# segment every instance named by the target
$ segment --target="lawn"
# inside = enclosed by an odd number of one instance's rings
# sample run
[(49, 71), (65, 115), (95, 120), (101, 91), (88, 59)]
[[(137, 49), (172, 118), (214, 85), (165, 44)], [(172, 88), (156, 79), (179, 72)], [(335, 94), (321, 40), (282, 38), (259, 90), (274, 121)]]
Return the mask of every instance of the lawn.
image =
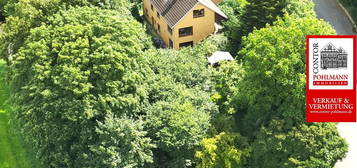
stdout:
[(6, 101), (9, 96), (8, 87), (5, 82), (4, 75), (6, 71), (6, 63), (0, 59), (0, 168), (34, 168), (39, 167), (37, 162), (34, 158), (33, 154), (30, 154), (29, 150), (25, 150), (26, 148), (21, 140), (20, 136), (14, 133), (11, 128), (9, 124), (9, 111), (10, 107), (6, 103)]

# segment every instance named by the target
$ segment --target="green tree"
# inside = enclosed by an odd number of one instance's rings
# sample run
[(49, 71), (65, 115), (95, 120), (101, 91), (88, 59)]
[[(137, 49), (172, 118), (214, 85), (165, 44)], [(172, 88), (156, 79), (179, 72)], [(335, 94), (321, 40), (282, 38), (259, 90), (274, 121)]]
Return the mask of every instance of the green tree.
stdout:
[(195, 156), (197, 160), (197, 168), (237, 168), (244, 167), (247, 163), (247, 159), (249, 155), (250, 150), (249, 145), (246, 138), (236, 133), (234, 134), (231, 133), (229, 134), (223, 132), (216, 136), (212, 138), (206, 138), (201, 141), (200, 150), (196, 151)]
[(172, 77), (176, 82), (183, 84), (189, 88), (198, 87), (203, 88), (208, 81), (211, 73), (211, 69), (207, 68), (207, 57), (217, 50), (224, 50), (227, 45), (227, 38), (221, 35), (212, 35), (203, 41), (193, 47), (188, 47), (184, 48), (179, 51), (174, 50), (170, 49), (166, 49), (152, 50), (145, 52), (145, 58), (149, 67), (153, 70), (155, 74)]
[(323, 35), (336, 34), (330, 25), (323, 21), (313, 18), (305, 18), (285, 17), (284, 20), (277, 21), (274, 26), (269, 26), (265, 28), (255, 31), (243, 40), (242, 49), (239, 54), (243, 59), (243, 67), (247, 74), (240, 85), (241, 93), (236, 95), (239, 97), (235, 103), (242, 104), (246, 104), (246, 108), (247, 114), (241, 120), (245, 125), (243, 130), (247, 133), (252, 133), (263, 124), (265, 124), (275, 117), (279, 117), (283, 118), (293, 125), (304, 121), (305, 111), (305, 36), (310, 34)]
[(24, 43), (29, 35), (31, 29), (41, 26), (44, 23), (48, 23), (50, 18), (60, 10), (63, 9), (67, 9), (72, 6), (96, 6), (100, 7), (104, 9), (113, 9), (125, 17), (130, 15), (129, 9), (133, 5), (127, 0), (96, 0), (92, 1), (88, 0), (17, 0), (10, 0), (5, 7), (7, 19), (6, 24), (3, 25), (3, 32), (0, 36), (0, 52), (1, 58), (3, 58), (10, 63), (20, 47), (22, 47)]
[(211, 76), (212, 88), (214, 92), (214, 94), (211, 98), (215, 101), (216, 104), (220, 106), (220, 112), (224, 113), (226, 112), (230, 114), (235, 113), (234, 108), (231, 108), (236, 105), (234, 104), (230, 104), (234, 101), (231, 99), (235, 99), (234, 95), (240, 94), (239, 93), (239, 88), (237, 87), (242, 81), (245, 76), (245, 72), (242, 66), (242, 64), (240, 64), (235, 61), (232, 61), (228, 62), (221, 62), (220, 67), (212, 71)]
[(339, 136), (338, 131), (335, 124), (326, 123), (302, 124), (287, 130), (286, 124), (288, 124), (282, 120), (272, 120), (268, 127), (264, 127), (258, 132), (257, 137), (252, 146), (253, 149), (251, 166), (254, 167), (277, 168), (283, 168), (287, 167), (291, 168), (310, 167), (316, 167), (333, 168), (336, 162), (344, 158), (347, 152), (347, 144), (344, 139)]
[(7, 23), (3, 25), (3, 32), (0, 36), (0, 54), (2, 58), (9, 62), (12, 61), (14, 55), (23, 44), (29, 34), (31, 28), (40, 26), (42, 22), (46, 21), (47, 17), (55, 13), (60, 9), (61, 5), (60, 0), (51, 1), (43, 0), (21, 0), (17, 1), (12, 1), (8, 3), (5, 7), (7, 19)]
[(146, 52), (145, 56), (147, 60), (148, 66), (153, 70), (155, 74), (163, 76), (168, 76), (175, 80), (175, 82), (184, 84), (188, 87), (192, 87), (201, 86), (209, 79), (209, 72), (207, 69), (207, 59), (205, 54), (200, 53), (194, 54), (195, 50), (190, 48), (186, 48), (180, 51), (168, 49), (164, 49), (156, 50), (156, 49)]
[[(222, 62), (219, 68), (213, 70), (210, 77), (211, 81), (212, 89), (211, 101), (218, 105), (219, 109), (219, 113), (214, 113), (213, 120), (214, 128), (217, 133), (226, 131), (232, 132), (237, 131), (236, 118), (239, 118), (241, 114), (240, 110), (235, 109), (240, 109), (242, 104), (237, 103), (237, 95), (241, 93), (239, 86), (244, 78), (245, 72), (241, 64), (234, 61), (228, 62)], [(237, 110), (240, 113), (236, 113)]]
[(210, 121), (211, 117), (218, 112), (217, 106), (209, 100), (210, 94), (210, 90), (209, 85), (211, 69), (207, 67), (207, 56), (211, 55), (214, 51), (225, 48), (227, 42), (225, 37), (220, 35), (218, 36), (212, 36), (193, 47), (189, 47), (176, 51), (169, 49), (149, 50), (144, 53), (145, 63), (141, 63), (149, 66), (154, 74), (146, 74), (146, 90), (148, 93), (148, 104), (143, 112), (146, 114), (146, 128), (149, 136), (157, 147), (154, 151), (154, 162), (153, 167), (190, 167), (194, 166), (194, 151), (202, 139), (206, 137), (211, 130), (211, 125)]
[(5, 7), (7, 4), (16, 2), (18, 0), (0, 0), (0, 22), (6, 21), (5, 20), (6, 15), (5, 8)]
[[(227, 36), (230, 40), (230, 51), (234, 53), (240, 48), (242, 37), (246, 36), (250, 33), (255, 29), (260, 30), (258, 29), (263, 28), (268, 24), (272, 25), (279, 17), (283, 17), (285, 15), (291, 15), (299, 18), (308, 17), (316, 17), (313, 7), (314, 7), (312, 0), (247, 0), (248, 4), (240, 2), (229, 0), (222, 3), (221, 6), (222, 10), (226, 12), (229, 17), (228, 21), (224, 22), (224, 31)], [(238, 5), (240, 3), (243, 5)]]
[(241, 37), (239, 31), (240, 31), (241, 21), (241, 16), (244, 10), (244, 6), (245, 6), (247, 2), (245, 0), (241, 2), (238, 2), (238, 0), (223, 0), (219, 5), (220, 9), (228, 16), (228, 20), (224, 21), (223, 22), (223, 30), (224, 34), (228, 37), (229, 41), (232, 46), (229, 46), (228, 50), (233, 52), (232, 53), (232, 54), (236, 54), (235, 50), (237, 42), (238, 44), (239, 42)]
[(97, 121), (104, 123), (106, 114), (111, 113), (118, 117), (124, 116), (137, 117), (142, 103), (147, 94), (140, 88), (144, 78), (142, 70), (137, 62), (142, 53), (144, 47), (145, 37), (144, 31), (140, 24), (131, 17), (126, 17), (117, 12), (96, 8), (82, 7), (80, 8), (72, 8), (67, 11), (61, 11), (49, 19), (48, 25), (43, 25), (32, 30), (24, 45), (15, 56), (11, 71), (11, 80), (13, 96), (15, 118), (23, 128), (22, 132), (38, 152), (37, 154), (45, 167), (93, 167), (90, 164), (92, 152), (88, 146), (98, 144), (100, 134), (95, 134), (95, 129), (98, 125)]
[[(175, 167), (179, 168), (192, 166), (192, 162), (194, 153), (194, 149), (198, 146), (200, 141), (207, 136), (208, 131), (210, 127), (210, 117), (209, 110), (205, 109), (210, 106), (207, 101), (208, 100), (208, 96), (204, 99), (198, 99), (203, 96), (198, 94), (205, 94), (195, 90), (185, 90), (183, 86), (178, 84), (178, 86), (172, 86), (174, 90), (166, 90), (166, 94), (173, 94), (166, 97), (166, 101), (162, 100), (152, 104), (147, 108), (147, 112), (146, 129), (147, 127), (149, 137), (151, 137), (158, 148), (154, 150), (155, 160), (155, 167)], [(208, 103), (202, 105), (202, 101)], [(195, 91), (199, 93), (191, 94)]]
[(95, 132), (99, 134), (99, 143), (90, 147), (90, 148), (94, 153), (94, 157), (91, 157), (92, 163), (93, 161), (92, 167), (110, 167), (114, 168), (121, 167), (125, 168), (144, 167), (145, 164), (153, 162), (153, 155), (151, 150), (156, 146), (152, 144), (151, 139), (146, 137), (147, 132), (142, 129), (144, 129), (142, 120), (137, 120), (126, 118), (117, 118), (109, 113), (105, 118), (104, 122), (99, 122)]
[(240, 28), (241, 37), (247, 35), (254, 30), (254, 28), (258, 29), (262, 28), (266, 26), (266, 24), (271, 24), (276, 20), (278, 16), (283, 16), (284, 0), (247, 0), (248, 4), (245, 8), (245, 10), (241, 18), (242, 22)]
[(309, 17), (316, 17), (316, 14), (314, 10), (314, 2), (313, 4), (312, 0), (285, 0), (285, 6), (283, 10), (284, 14), (292, 15), (298, 17), (298, 18)]

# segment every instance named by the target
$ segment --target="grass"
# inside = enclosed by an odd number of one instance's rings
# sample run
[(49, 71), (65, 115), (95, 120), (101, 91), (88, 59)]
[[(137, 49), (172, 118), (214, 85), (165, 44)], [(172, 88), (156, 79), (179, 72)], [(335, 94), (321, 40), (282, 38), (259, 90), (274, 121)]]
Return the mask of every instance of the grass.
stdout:
[(13, 132), (13, 128), (9, 123), (9, 116), (10, 106), (6, 102), (9, 96), (9, 91), (8, 86), (5, 81), (4, 77), (7, 69), (6, 64), (3, 60), (0, 59), (0, 168), (37, 168), (39, 164), (32, 153), (24, 144), (21, 137)]

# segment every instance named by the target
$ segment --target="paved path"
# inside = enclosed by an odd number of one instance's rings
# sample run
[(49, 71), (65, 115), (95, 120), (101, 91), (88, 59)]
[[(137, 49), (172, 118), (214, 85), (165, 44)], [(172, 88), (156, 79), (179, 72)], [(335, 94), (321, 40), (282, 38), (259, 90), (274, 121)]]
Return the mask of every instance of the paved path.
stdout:
[[(319, 18), (323, 19), (328, 22), (334, 27), (338, 34), (343, 35), (349, 35), (353, 34), (353, 26), (344, 12), (340, 7), (337, 2), (337, 0), (313, 0), (315, 4), (315, 10)], [(357, 152), (357, 123), (339, 123), (338, 128), (340, 135), (346, 139), (349, 145), (349, 151), (346, 158), (341, 162), (337, 163), (335, 168), (356, 168)]]
[(318, 16), (318, 18), (321, 18), (328, 22), (334, 27), (338, 34), (343, 35), (349, 35), (353, 34), (353, 28), (352, 24), (347, 17), (344, 12), (340, 7), (337, 2), (337, 0), (312, 0), (315, 4), (315, 10)]

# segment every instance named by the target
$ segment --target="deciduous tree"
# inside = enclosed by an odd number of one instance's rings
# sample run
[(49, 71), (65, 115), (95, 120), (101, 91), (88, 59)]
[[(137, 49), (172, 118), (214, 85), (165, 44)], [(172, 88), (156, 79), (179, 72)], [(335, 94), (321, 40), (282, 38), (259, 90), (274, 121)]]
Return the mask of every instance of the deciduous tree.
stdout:
[(15, 118), (23, 129), (23, 133), (38, 152), (37, 154), (45, 167), (94, 167), (88, 164), (92, 153), (88, 146), (97, 144), (100, 139), (100, 134), (96, 134), (97, 121), (104, 123), (106, 114), (111, 113), (119, 118), (125, 116), (136, 118), (147, 94), (141, 88), (144, 78), (142, 69), (137, 62), (142, 53), (144, 47), (145, 35), (140, 24), (130, 17), (124, 17), (115, 11), (103, 10), (98, 8), (82, 7), (61, 11), (50, 18), (48, 25), (43, 25), (32, 30), (24, 45), (17, 54), (11, 67)]
[(94, 153), (90, 160), (92, 167), (111, 167), (115, 168), (119, 167), (128, 168), (144, 167), (145, 164), (153, 163), (153, 157), (152, 150), (156, 146), (152, 144), (151, 139), (146, 137), (148, 132), (144, 131), (143, 121), (140, 119), (137, 120), (124, 117), (125, 118), (118, 118), (114, 116), (109, 112), (105, 118), (104, 122), (99, 122), (95, 132), (99, 134), (98, 143), (90, 146), (90, 150)]
[(200, 146), (200, 150), (196, 151), (195, 156), (197, 160), (197, 167), (200, 168), (239, 168), (247, 166), (247, 159), (249, 156), (250, 148), (246, 138), (236, 133), (224, 133), (224, 132), (212, 138), (207, 138), (203, 139)]
[(303, 122), (305, 114), (305, 35), (316, 34), (324, 35), (333, 34), (336, 32), (326, 22), (313, 18), (305, 18), (287, 17), (282, 20), (277, 21), (274, 26), (268, 26), (265, 28), (255, 31), (243, 40), (243, 49), (238, 53), (243, 59), (243, 66), (246, 72), (246, 76), (243, 80), (241, 87), (241, 93), (236, 96), (242, 96), (239, 102), (248, 102), (247, 114), (242, 121), (245, 124), (244, 131), (251, 132), (265, 123), (270, 121), (271, 118), (280, 117), (291, 122), (291, 124)]
[(30, 33), (31, 29), (38, 27), (49, 22), (49, 18), (55, 14), (62, 9), (66, 10), (70, 7), (81, 6), (95, 6), (100, 7), (103, 9), (112, 9), (119, 13), (124, 17), (126, 17), (130, 15), (129, 9), (134, 5), (128, 0), (96, 0), (92, 1), (88, 0), (9, 0), (5, 6), (6, 10), (7, 21), (3, 28), (3, 32), (0, 36), (0, 53), (1, 57), (8, 61), (9, 64), (13, 58), (15, 53), (17, 53), (19, 48), (23, 45), (27, 38)]
[(252, 145), (253, 150), (252, 155), (252, 161), (251, 166), (254, 167), (277, 168), (282, 168), (289, 167), (293, 168), (308, 167), (318, 167), (333, 168), (336, 162), (346, 156), (347, 150), (347, 144), (344, 139), (340, 137), (335, 124), (327, 123), (301, 124), (290, 129), (286, 127), (287, 123), (282, 120), (272, 120), (268, 127), (264, 127), (257, 133), (257, 138)]

